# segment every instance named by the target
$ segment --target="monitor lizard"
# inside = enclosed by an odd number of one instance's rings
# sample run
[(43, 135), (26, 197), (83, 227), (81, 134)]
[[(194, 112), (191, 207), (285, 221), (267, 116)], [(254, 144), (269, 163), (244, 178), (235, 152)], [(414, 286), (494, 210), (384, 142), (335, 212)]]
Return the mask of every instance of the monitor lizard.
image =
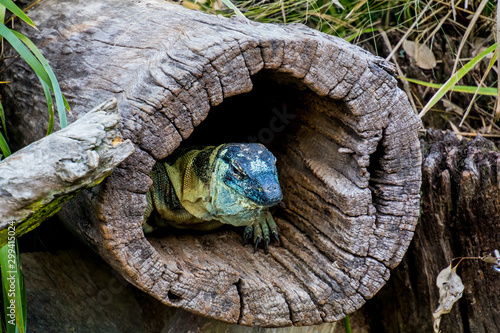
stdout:
[[(269, 210), (270, 207), (280, 203), (283, 197), (277, 174), (275, 157), (263, 144), (251, 143), (229, 143), (217, 146), (195, 147), (178, 149), (164, 161), (155, 163), (150, 175), (153, 182), (147, 193), (147, 206), (144, 216), (143, 231), (148, 234), (158, 227), (172, 226), (178, 228), (186, 228), (209, 231), (226, 224), (237, 226), (244, 226), (244, 245), (253, 237), (255, 251), (262, 240), (267, 253), (271, 235), (279, 242), (277, 226)], [(156, 221), (148, 221), (149, 216), (156, 210)]]

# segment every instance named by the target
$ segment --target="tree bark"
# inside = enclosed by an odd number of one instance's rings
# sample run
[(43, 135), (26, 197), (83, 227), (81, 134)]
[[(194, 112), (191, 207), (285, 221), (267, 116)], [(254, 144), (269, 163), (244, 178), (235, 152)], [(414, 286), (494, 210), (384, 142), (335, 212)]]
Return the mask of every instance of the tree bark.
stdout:
[(0, 247), (6, 244), (8, 237), (19, 236), (35, 228), (46, 219), (59, 211), (63, 203), (77, 195), (81, 189), (97, 185), (112, 172), (115, 167), (133, 153), (134, 147), (130, 141), (122, 142), (120, 131), (120, 115), (117, 108), (117, 100), (113, 99), (101, 104), (67, 127), (31, 144), (0, 162)]
[[(226, 323), (192, 314), (179, 308), (165, 306), (152, 297), (142, 292), (128, 283), (115, 271), (82, 245), (78, 246), (73, 242), (70, 249), (47, 252), (30, 252), (21, 254), (25, 285), (29, 332), (121, 333), (126, 332), (152, 333), (156, 332), (175, 333), (204, 333), (208, 332), (229, 333), (308, 333), (333, 332), (336, 323), (326, 323), (320, 326), (275, 328), (249, 327)], [(44, 226), (44, 233), (55, 234), (47, 225), (64, 228), (55, 221), (48, 221)], [(79, 311), (74, 311), (77, 305)]]
[[(439, 293), (436, 284), (436, 278), (440, 271), (449, 265), (451, 259), (459, 257), (479, 257), (499, 249), (500, 207), (500, 154), (494, 144), (480, 136), (471, 141), (458, 139), (450, 132), (444, 133), (430, 130), (422, 140), (424, 154), (421, 215), (414, 239), (400, 266), (395, 269), (387, 285), (355, 315), (363, 318), (373, 332), (433, 332), (432, 314), (438, 306)], [(451, 312), (442, 318), (441, 327), (442, 332), (500, 332), (500, 292), (500, 284), (499, 273), (493, 270), (493, 266), (479, 260), (465, 260), (459, 265), (458, 274), (462, 279), (465, 289), (462, 297), (454, 306)], [(457, 259), (452, 264), (457, 265)]]
[[(392, 64), (346, 42), (300, 25), (271, 25), (207, 15), (161, 1), (101, 0), (47, 1), (27, 13), (38, 25), (40, 34), (24, 29), (44, 52), (59, 79), (76, 118), (81, 116), (89, 103), (113, 95), (117, 97), (122, 119), (124, 137), (135, 144), (136, 152), (99, 186), (84, 192), (62, 209), (60, 217), (83, 237), (89, 245), (129, 281), (166, 304), (230, 323), (265, 326), (309, 325), (336, 321), (359, 308), (383, 286), (407, 249), (418, 217), (421, 160), (417, 132), (420, 122), (412, 111), (405, 94), (397, 87)], [(274, 212), (283, 244), (267, 254), (242, 246), (242, 230), (227, 228), (204, 234), (187, 231), (145, 237), (141, 229), (150, 180), (148, 175), (155, 162), (169, 156), (179, 145), (261, 141), (278, 157), (278, 170), (286, 207)], [(33, 75), (21, 61), (15, 61), (6, 71), (12, 82), (5, 91), (10, 129), (18, 133), (17, 144), (23, 145), (41, 136), (44, 130), (44, 101)], [(25, 115), (26, 104), (36, 113)]]

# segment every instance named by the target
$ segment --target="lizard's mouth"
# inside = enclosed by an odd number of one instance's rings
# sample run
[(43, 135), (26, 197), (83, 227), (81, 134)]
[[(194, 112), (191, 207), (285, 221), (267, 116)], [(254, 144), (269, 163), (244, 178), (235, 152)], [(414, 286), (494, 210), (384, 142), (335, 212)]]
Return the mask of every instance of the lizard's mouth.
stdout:
[(264, 195), (252, 197), (249, 197), (252, 201), (264, 207), (271, 207), (276, 205), (283, 201), (283, 195), (280, 188), (279, 189), (279, 185), (277, 190), (272, 192), (273, 193), (265, 193)]
[(267, 204), (263, 204), (261, 205), (265, 208), (269, 208), (277, 205), (283, 202), (281, 201), (283, 200), (281, 200), (277, 201), (271, 202)]

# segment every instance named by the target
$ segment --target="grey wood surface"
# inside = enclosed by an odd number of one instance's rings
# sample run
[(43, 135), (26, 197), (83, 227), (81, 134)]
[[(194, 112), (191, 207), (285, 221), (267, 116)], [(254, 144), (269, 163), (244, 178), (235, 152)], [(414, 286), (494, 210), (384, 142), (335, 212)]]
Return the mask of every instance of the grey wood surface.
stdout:
[[(208, 15), (162, 1), (100, 0), (45, 0), (27, 13), (38, 25), (40, 32), (23, 29), (43, 51), (54, 69), (76, 117), (80, 117), (95, 101), (117, 96), (124, 136), (135, 144), (136, 151), (100, 185), (85, 191), (62, 209), (60, 215), (90, 246), (127, 280), (166, 304), (230, 323), (264, 326), (309, 325), (336, 321), (359, 308), (385, 284), (392, 269), (399, 263), (412, 238), (419, 211), (419, 190), (421, 182), (421, 158), (417, 133), (420, 121), (412, 111), (405, 94), (399, 89), (390, 63), (342, 40), (299, 25), (269, 25)], [(242, 245), (241, 229), (227, 228), (205, 234), (188, 231), (145, 237), (141, 227), (152, 165), (170, 154), (181, 144), (253, 140), (254, 136), (264, 142), (277, 157), (285, 207), (278, 208), (274, 215), (279, 226), (282, 246), (271, 246), (269, 255)], [(24, 145), (41, 137), (45, 131), (46, 107), (35, 77), (22, 61), (15, 61), (5, 73), (12, 82), (4, 92), (10, 130), (16, 133), (15, 144)], [(263, 119), (263, 123), (250, 127), (256, 119)]]
[(116, 99), (111, 99), (99, 105), (65, 128), (39, 140), (16, 152), (0, 162), (0, 246), (5, 245), (9, 236), (19, 236), (35, 228), (44, 220), (57, 212), (63, 203), (77, 195), (82, 189), (97, 185), (112, 172), (115, 167), (134, 152), (133, 144), (128, 140), (122, 143), (120, 131), (120, 115), (118, 111)]
[[(436, 286), (436, 278), (440, 271), (449, 266), (451, 259), (461, 257), (481, 257), (485, 253), (491, 253), (500, 246), (499, 230), (500, 226), (500, 153), (494, 143), (480, 136), (470, 140), (459, 140), (450, 132), (445, 133), (430, 129), (422, 139), (423, 155), (422, 213), (411, 245), (401, 264), (394, 270), (388, 284), (356, 314), (370, 326), (382, 332), (433, 332), (433, 319), (432, 314), (438, 306), (439, 292)], [(443, 316), (440, 327), (443, 332), (474, 332), (483, 333), (500, 331), (500, 273), (495, 271), (492, 265), (479, 260), (463, 260), (457, 271), (464, 284), (463, 296), (453, 307), (450, 313)], [(452, 264), (457, 265), (460, 260), (454, 260)]]
[[(28, 319), (27, 332), (120, 333), (241, 333), (333, 333), (336, 326), (343, 326), (333, 323), (304, 327), (266, 328), (252, 327), (230, 324), (196, 315), (181, 309), (165, 306), (157, 300), (126, 282), (122, 277), (88, 249), (73, 243), (72, 247), (50, 252), (37, 252), (21, 253), (21, 259), (25, 279)], [(54, 219), (46, 224), (62, 227)], [(51, 231), (45, 224), (43, 233)], [(58, 239), (54, 236), (53, 241)]]

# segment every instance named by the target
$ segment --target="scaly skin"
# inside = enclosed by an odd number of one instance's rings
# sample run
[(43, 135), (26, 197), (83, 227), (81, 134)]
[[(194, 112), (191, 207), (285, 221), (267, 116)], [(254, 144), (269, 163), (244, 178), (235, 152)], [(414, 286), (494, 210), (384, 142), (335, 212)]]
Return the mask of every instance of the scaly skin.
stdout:
[[(277, 227), (268, 208), (282, 201), (282, 193), (278, 180), (275, 163), (277, 159), (263, 145), (254, 143), (246, 144), (231, 143), (218, 146), (197, 147), (178, 150), (164, 162), (157, 162), (150, 175), (154, 182), (147, 194), (147, 207), (144, 217), (143, 229), (146, 234), (159, 227), (172, 226), (178, 228), (188, 228), (200, 230), (213, 230), (225, 224), (236, 226), (245, 226), (244, 235), (244, 244), (253, 237), (255, 250), (263, 239), (265, 251), (267, 252), (271, 234), (279, 242)], [(154, 225), (148, 224), (148, 219), (155, 209), (158, 213)]]

